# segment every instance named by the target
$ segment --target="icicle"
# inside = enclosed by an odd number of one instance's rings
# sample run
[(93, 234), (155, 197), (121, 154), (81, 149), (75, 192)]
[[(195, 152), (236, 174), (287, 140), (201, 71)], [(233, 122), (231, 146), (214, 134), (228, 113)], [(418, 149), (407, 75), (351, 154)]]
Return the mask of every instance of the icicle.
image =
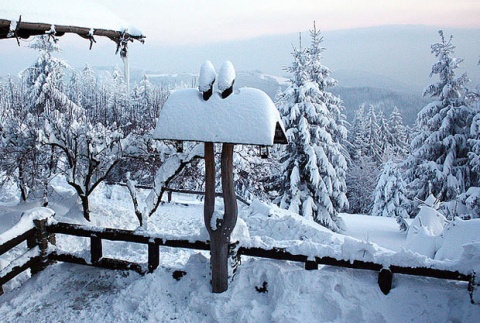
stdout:
[(124, 66), (124, 74), (126, 82), (127, 99), (128, 97), (129, 99), (130, 79), (130, 77), (129, 64), (127, 51), (125, 49), (124, 55), (122, 52), (121, 56)]

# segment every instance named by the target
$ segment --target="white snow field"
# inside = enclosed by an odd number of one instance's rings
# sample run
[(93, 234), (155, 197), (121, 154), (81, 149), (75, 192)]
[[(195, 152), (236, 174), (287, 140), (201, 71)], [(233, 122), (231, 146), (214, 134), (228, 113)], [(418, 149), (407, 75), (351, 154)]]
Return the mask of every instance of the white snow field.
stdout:
[[(0, 297), (0, 322), (307, 322), (480, 322), (479, 290), (475, 295), (476, 304), (471, 304), (466, 282), (400, 275), (394, 275), (393, 288), (387, 296), (382, 293), (377, 284), (378, 273), (373, 271), (348, 269), (330, 266), (320, 266), (319, 270), (307, 271), (302, 263), (244, 257), (226, 292), (219, 294), (211, 294), (208, 252), (193, 251), (174, 248), (161, 248), (159, 268), (153, 273), (142, 276), (132, 271), (118, 271), (57, 262), (31, 278), (26, 272), (4, 286), (5, 294)], [(344, 235), (336, 234), (298, 216), (257, 201), (249, 207), (240, 204), (239, 221), (232, 239), (240, 239), (244, 245), (269, 246), (294, 246), (289, 250), (301, 250), (305, 252), (328, 252), (349, 259), (363, 257), (377, 261), (400, 261), (414, 263), (427, 257), (402, 249), (406, 242), (407, 234), (399, 231), (394, 219), (359, 215), (342, 214), (348, 228)], [(204, 240), (208, 235), (203, 223), (203, 204), (193, 196), (175, 196), (175, 203), (164, 203), (149, 221), (149, 230), (172, 236)], [(90, 225), (136, 230), (138, 225), (127, 189), (119, 186), (101, 186), (93, 195)], [(85, 224), (72, 190), (59, 179), (52, 194), (50, 206), (56, 213), (55, 220)], [(8, 230), (19, 220), (22, 212), (33, 207), (35, 203), (17, 205), (15, 194), (2, 192), (0, 211), (0, 233)], [(104, 255), (142, 263), (147, 261), (147, 246), (128, 243), (104, 241)], [(88, 239), (57, 235), (57, 248), (88, 257), (89, 245)], [(478, 242), (449, 238), (450, 243), (460, 240), (469, 247), (472, 262), (479, 259)], [(460, 265), (468, 262), (430, 260), (429, 265), (440, 266)], [(173, 273), (179, 269), (187, 273), (178, 280), (173, 278)], [(7, 253), (0, 263), (0, 269), (7, 265)], [(443, 255), (451, 254), (444, 244)], [(217, 200), (217, 209), (222, 207), (221, 200)]]

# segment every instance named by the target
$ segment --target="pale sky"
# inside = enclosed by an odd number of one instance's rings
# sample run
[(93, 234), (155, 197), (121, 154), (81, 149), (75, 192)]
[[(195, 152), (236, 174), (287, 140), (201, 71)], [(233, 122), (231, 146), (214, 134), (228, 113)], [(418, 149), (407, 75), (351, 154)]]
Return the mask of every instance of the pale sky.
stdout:
[[(325, 56), (324, 64), (334, 71), (341, 70), (358, 70), (386, 76), (396, 80), (421, 86), (428, 84), (431, 65), (435, 59), (430, 53), (430, 44), (439, 41), (437, 30), (444, 29), (447, 36), (453, 34), (456, 48), (455, 57), (466, 58), (462, 66), (474, 82), (480, 82), (480, 67), (477, 63), (480, 55), (480, 0), (222, 0), (91, 0), (104, 6), (126, 22), (142, 30), (147, 37), (144, 45), (135, 42), (129, 46), (130, 67), (163, 73), (195, 73), (207, 58), (217, 65), (228, 59), (232, 61), (238, 70), (260, 70), (268, 74), (285, 76), (284, 67), (290, 64), (292, 44), (298, 45), (298, 32), (303, 32), (305, 41), (309, 41), (307, 31), (312, 28), (314, 20), (324, 36)], [(82, 67), (87, 62), (92, 66), (113, 66), (121, 64), (119, 57), (115, 57), (115, 44), (109, 40), (98, 37), (92, 51), (88, 50), (88, 42), (75, 35), (61, 37), (62, 58), (75, 68)], [(0, 41), (0, 75), (15, 74), (30, 65), (35, 59), (37, 52), (27, 48), (30, 40), (21, 41), (21, 47), (17, 46), (15, 39)]]
[(160, 41), (165, 45), (202, 44), (227, 40), (244, 39), (266, 35), (284, 34), (306, 30), (311, 27), (312, 22), (316, 21), (318, 28), (323, 31), (396, 24), (417, 24), (447, 27), (480, 27), (480, 0), (331, 0), (178, 0), (138, 0), (134, 1), (116, 0), (97, 0), (102, 4), (133, 25), (141, 29), (147, 36), (149, 41)]

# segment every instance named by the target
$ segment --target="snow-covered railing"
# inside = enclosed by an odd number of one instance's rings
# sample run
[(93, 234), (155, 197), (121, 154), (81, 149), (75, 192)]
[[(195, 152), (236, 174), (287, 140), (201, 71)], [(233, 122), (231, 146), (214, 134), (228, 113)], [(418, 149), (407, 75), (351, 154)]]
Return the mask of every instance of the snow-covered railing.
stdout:
[[(169, 235), (165, 235), (139, 230), (127, 230), (62, 223), (57, 223), (47, 226), (48, 233), (64, 234), (90, 238), (91, 242), (90, 259), (86, 259), (57, 251), (49, 255), (51, 260), (62, 261), (113, 269), (133, 270), (143, 274), (147, 272), (153, 272), (159, 265), (160, 246), (201, 250), (210, 250), (210, 241), (205, 241), (184, 239)], [(306, 270), (317, 270), (319, 265), (326, 265), (357, 269), (379, 271), (378, 282), (379, 286), (383, 293), (388, 294), (392, 286), (393, 274), (403, 274), (469, 282), (469, 288), (473, 288), (474, 280), (474, 274), (468, 275), (458, 271), (438, 269), (418, 266), (414, 267), (391, 265), (387, 267), (378, 263), (367, 261), (338, 259), (332, 256), (317, 255), (317, 256), (298, 254), (289, 251), (284, 248), (274, 248), (268, 249), (259, 247), (243, 246), (238, 241), (230, 246), (232, 257), (239, 264), (241, 256), (246, 256), (300, 262), (304, 263)], [(148, 270), (138, 263), (103, 257), (102, 252), (102, 240), (118, 241), (139, 243), (148, 245)]]
[[(91, 245), (90, 254), (90, 259), (86, 259), (59, 251), (58, 250), (50, 254), (50, 259), (58, 261), (69, 262), (112, 269), (118, 269), (133, 270), (139, 273), (152, 272), (158, 267), (160, 256), (160, 246), (202, 250), (209, 250), (209, 243), (204, 241), (194, 241), (183, 239), (179, 239), (172, 236), (162, 235), (140, 230), (135, 231), (109, 228), (102, 228), (90, 226), (62, 223), (56, 223), (51, 225), (47, 228), (48, 232), (54, 234), (63, 234), (90, 238)], [(148, 245), (148, 270), (145, 270), (141, 264), (127, 261), (103, 257), (102, 244), (102, 240), (130, 242), (144, 244)]]
[(412, 267), (392, 265), (385, 267), (381, 264), (373, 262), (358, 260), (352, 260), (338, 259), (334, 257), (320, 255), (316, 256), (296, 254), (286, 251), (285, 248), (279, 248), (265, 249), (257, 247), (244, 247), (240, 246), (237, 251), (237, 257), (240, 257), (241, 255), (291, 261), (301, 262), (305, 263), (305, 270), (314, 270), (318, 269), (318, 265), (326, 265), (356, 269), (379, 271), (378, 282), (379, 286), (384, 294), (388, 294), (392, 287), (393, 273), (436, 278), (463, 281), (469, 282), (469, 290), (473, 287), (475, 276), (473, 273), (469, 275), (455, 271), (446, 270), (417, 266), (419, 267)]
[[(14, 261), (0, 272), (0, 286), (28, 268), (32, 268), (32, 273), (42, 270), (52, 261), (58, 261), (74, 263), (111, 269), (132, 270), (142, 274), (154, 271), (160, 264), (160, 246), (210, 251), (210, 241), (194, 240), (188, 237), (180, 237), (139, 230), (127, 230), (63, 223), (48, 221), (52, 216), (38, 218), (30, 215), (23, 218), (18, 225), (0, 236), (0, 255), (26, 240), (29, 249), (26, 253)], [(475, 273), (467, 274), (459, 271), (434, 268), (423, 266), (405, 266), (391, 264), (387, 267), (377, 262), (352, 259), (340, 259), (331, 255), (307, 255), (284, 248), (266, 248), (255, 246), (248, 246), (238, 241), (230, 245), (230, 254), (235, 263), (239, 265), (241, 256), (258, 257), (271, 259), (292, 261), (304, 263), (306, 270), (317, 270), (319, 265), (326, 265), (357, 269), (370, 270), (379, 272), (378, 283), (383, 293), (388, 294), (392, 287), (393, 274), (403, 274), (469, 282), (468, 286), (471, 296), (476, 285), (475, 280)], [(147, 267), (143, 264), (116, 259), (103, 257), (102, 240), (130, 242), (148, 245), (148, 262)], [(90, 238), (90, 260), (56, 249), (48, 250), (48, 242), (55, 244), (55, 234), (62, 234)], [(45, 208), (38, 208), (44, 210), (49, 210)]]
[(3, 294), (3, 285), (17, 276), (26, 270), (31, 268), (31, 273), (34, 274), (44, 269), (48, 264), (48, 242), (55, 244), (54, 236), (49, 235), (46, 230), (49, 220), (53, 218), (54, 213), (51, 209), (41, 207), (30, 210), (24, 213), (18, 223), (13, 227), (0, 235), (0, 255), (7, 253), (25, 241), (27, 245), (27, 251), (12, 261), (4, 268), (0, 272), (0, 295)]

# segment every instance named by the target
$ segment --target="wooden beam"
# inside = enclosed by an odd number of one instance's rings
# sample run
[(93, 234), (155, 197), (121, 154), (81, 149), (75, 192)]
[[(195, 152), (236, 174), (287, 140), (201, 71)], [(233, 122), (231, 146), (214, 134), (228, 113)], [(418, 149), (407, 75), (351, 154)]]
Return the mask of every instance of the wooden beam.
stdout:
[(36, 230), (37, 229), (33, 228), (16, 237), (12, 239), (1, 244), (0, 245), (0, 255), (1, 255), (7, 252), (11, 249), (15, 247), (20, 244), (26, 240), (33, 238), (35, 238), (36, 232)]
[(48, 231), (52, 233), (71, 235), (81, 237), (86, 237), (90, 238), (94, 234), (96, 238), (113, 241), (118, 241), (131, 242), (145, 244), (154, 243), (160, 246), (174, 247), (199, 250), (210, 250), (209, 243), (204, 241), (192, 241), (181, 239), (166, 239), (159, 235), (150, 236), (144, 233), (128, 230), (109, 228), (99, 228), (77, 224), (57, 223), (52, 225), (48, 226)]
[[(51, 28), (52, 24), (24, 22), (22, 21), (17, 31), (18, 36), (22, 38), (26, 38), (37, 35), (46, 34)], [(116, 42), (122, 38), (122, 36), (143, 42), (145, 37), (142, 35), (133, 35), (119, 31), (104, 29), (94, 29), (94, 36), (106, 37)], [(66, 33), (71, 33), (80, 35), (81, 37), (88, 38), (92, 28), (62, 25), (55, 25), (56, 36), (60, 36)], [(10, 20), (0, 19), (0, 39), (12, 38), (7, 36), (10, 29)]]

